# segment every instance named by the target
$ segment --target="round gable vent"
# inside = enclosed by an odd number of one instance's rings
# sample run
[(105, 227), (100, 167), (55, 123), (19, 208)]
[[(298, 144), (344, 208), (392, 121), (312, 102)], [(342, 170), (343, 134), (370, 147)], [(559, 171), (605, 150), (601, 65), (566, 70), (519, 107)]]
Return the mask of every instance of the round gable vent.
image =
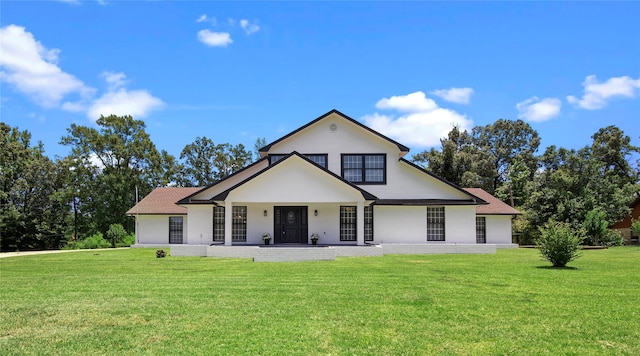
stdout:
[(330, 131), (332, 132), (336, 132), (338, 127), (337, 126), (336, 124), (331, 124), (330, 127)]

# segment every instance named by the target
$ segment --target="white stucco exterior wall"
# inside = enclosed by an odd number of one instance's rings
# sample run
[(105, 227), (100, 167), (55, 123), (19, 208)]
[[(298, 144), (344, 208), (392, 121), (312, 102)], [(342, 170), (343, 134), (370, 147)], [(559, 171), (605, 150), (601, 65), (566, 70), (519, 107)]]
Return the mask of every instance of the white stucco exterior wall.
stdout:
[(476, 213), (476, 207), (473, 205), (463, 206), (445, 206), (445, 243), (463, 243), (476, 244), (476, 239), (475, 221)]
[(188, 220), (186, 215), (136, 215), (137, 233), (137, 244), (169, 244), (169, 217), (175, 216), (179, 216), (183, 218), (183, 243), (187, 244), (188, 228)]
[(395, 206), (374, 206), (374, 243), (426, 243), (426, 208), (423, 206), (417, 207)]
[(486, 242), (489, 244), (512, 244), (512, 215), (478, 215), (486, 217)]
[(188, 233), (184, 243), (191, 244), (211, 244), (213, 241), (213, 205), (189, 205), (187, 208), (189, 218), (186, 225), (188, 226)]

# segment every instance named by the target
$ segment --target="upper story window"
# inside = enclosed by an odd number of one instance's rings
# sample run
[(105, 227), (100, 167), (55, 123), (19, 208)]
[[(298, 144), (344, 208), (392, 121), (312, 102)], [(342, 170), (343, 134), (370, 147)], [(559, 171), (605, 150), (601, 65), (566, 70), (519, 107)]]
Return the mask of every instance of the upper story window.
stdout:
[(342, 154), (342, 177), (346, 180), (353, 183), (368, 184), (386, 184), (386, 154)]
[[(304, 154), (304, 156), (319, 165), (326, 169), (327, 167), (327, 163), (328, 159), (327, 158), (328, 154)], [(269, 160), (270, 164), (273, 164), (277, 162), (288, 155), (284, 154), (270, 154), (269, 156)]]
[(305, 154), (304, 156), (319, 165), (326, 169), (327, 167), (327, 154)]

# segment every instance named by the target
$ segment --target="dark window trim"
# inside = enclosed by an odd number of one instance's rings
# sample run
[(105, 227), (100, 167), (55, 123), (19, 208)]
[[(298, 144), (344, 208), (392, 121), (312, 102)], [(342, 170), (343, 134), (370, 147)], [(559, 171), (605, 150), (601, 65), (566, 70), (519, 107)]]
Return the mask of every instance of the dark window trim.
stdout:
[[(427, 223), (427, 241), (441, 242), (446, 241), (446, 211), (445, 207), (427, 207), (426, 211)], [(435, 237), (431, 236), (430, 235), (429, 226), (430, 228), (429, 214), (429, 210), (431, 209), (435, 209), (442, 210), (442, 222), (441, 220), (442, 228), (442, 237), (436, 239)]]
[(247, 206), (232, 206), (232, 242), (247, 242), (247, 219), (248, 211)]
[[(184, 244), (184, 220), (183, 216), (170, 216), (168, 220), (168, 235), (169, 233), (168, 239), (169, 244)], [(172, 230), (172, 219), (179, 219), (180, 230), (174, 229), (176, 230)], [(172, 232), (176, 233), (179, 232), (179, 234), (180, 242), (172, 242)]]
[[(329, 163), (328, 158), (328, 154), (324, 153), (303, 153), (305, 154), (301, 154), (310, 160), (317, 164), (318, 163), (314, 161), (308, 156), (323, 156), (325, 159), (325, 166), (322, 168), (328, 169)], [(322, 166), (321, 164), (320, 166)]]
[[(342, 153), (341, 156), (341, 177), (346, 180), (353, 184), (364, 185), (386, 185), (387, 167), (387, 154), (385, 153), (371, 154), (373, 153)], [(366, 181), (366, 174), (365, 157), (368, 156), (379, 156), (383, 157), (383, 180), (380, 182), (370, 182)], [(350, 181), (345, 178), (344, 158), (348, 156), (360, 156), (362, 161), (361, 181)]]
[[(213, 213), (213, 234), (212, 241), (217, 242), (223, 242), (225, 234), (225, 206), (214, 206)], [(222, 215), (221, 219), (216, 216), (216, 210), (221, 211)], [(217, 231), (221, 231), (221, 235), (216, 233)]]
[[(476, 216), (476, 243), (481, 244), (486, 244), (486, 217)], [(482, 221), (481, 225), (478, 221)]]
[[(357, 241), (357, 206), (340, 206), (340, 241), (351, 241), (349, 242)], [(346, 224), (345, 218), (343, 218), (343, 209), (347, 208), (353, 209), (353, 222)], [(353, 236), (352, 238), (347, 236), (344, 233), (348, 227), (349, 229), (349, 235)]]
[[(364, 209), (364, 240), (367, 241), (374, 241), (374, 206), (372, 205), (370, 206), (365, 206)], [(367, 220), (368, 216), (369, 214), (370, 220), (370, 221)]]
[[(318, 164), (310, 158), (309, 156), (320, 156), (324, 157), (325, 161), (325, 166), (322, 168), (328, 169), (329, 162), (328, 159), (328, 154), (324, 153), (303, 153), (305, 154), (300, 154), (315, 163)], [(269, 154), (269, 164), (271, 165), (288, 156), (288, 154)], [(319, 164), (321, 167), (322, 165)]]

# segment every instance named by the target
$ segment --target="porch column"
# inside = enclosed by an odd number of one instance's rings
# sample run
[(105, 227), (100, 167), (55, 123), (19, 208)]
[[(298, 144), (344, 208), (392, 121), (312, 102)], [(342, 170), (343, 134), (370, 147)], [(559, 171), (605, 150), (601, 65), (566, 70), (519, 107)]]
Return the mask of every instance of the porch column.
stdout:
[(224, 220), (225, 222), (224, 245), (229, 246), (233, 245), (232, 244), (232, 223), (233, 219), (232, 210), (232, 202), (230, 201), (225, 201), (225, 216)]
[(361, 201), (357, 203), (357, 209), (356, 213), (357, 221), (357, 245), (365, 245), (364, 236), (364, 203)]

